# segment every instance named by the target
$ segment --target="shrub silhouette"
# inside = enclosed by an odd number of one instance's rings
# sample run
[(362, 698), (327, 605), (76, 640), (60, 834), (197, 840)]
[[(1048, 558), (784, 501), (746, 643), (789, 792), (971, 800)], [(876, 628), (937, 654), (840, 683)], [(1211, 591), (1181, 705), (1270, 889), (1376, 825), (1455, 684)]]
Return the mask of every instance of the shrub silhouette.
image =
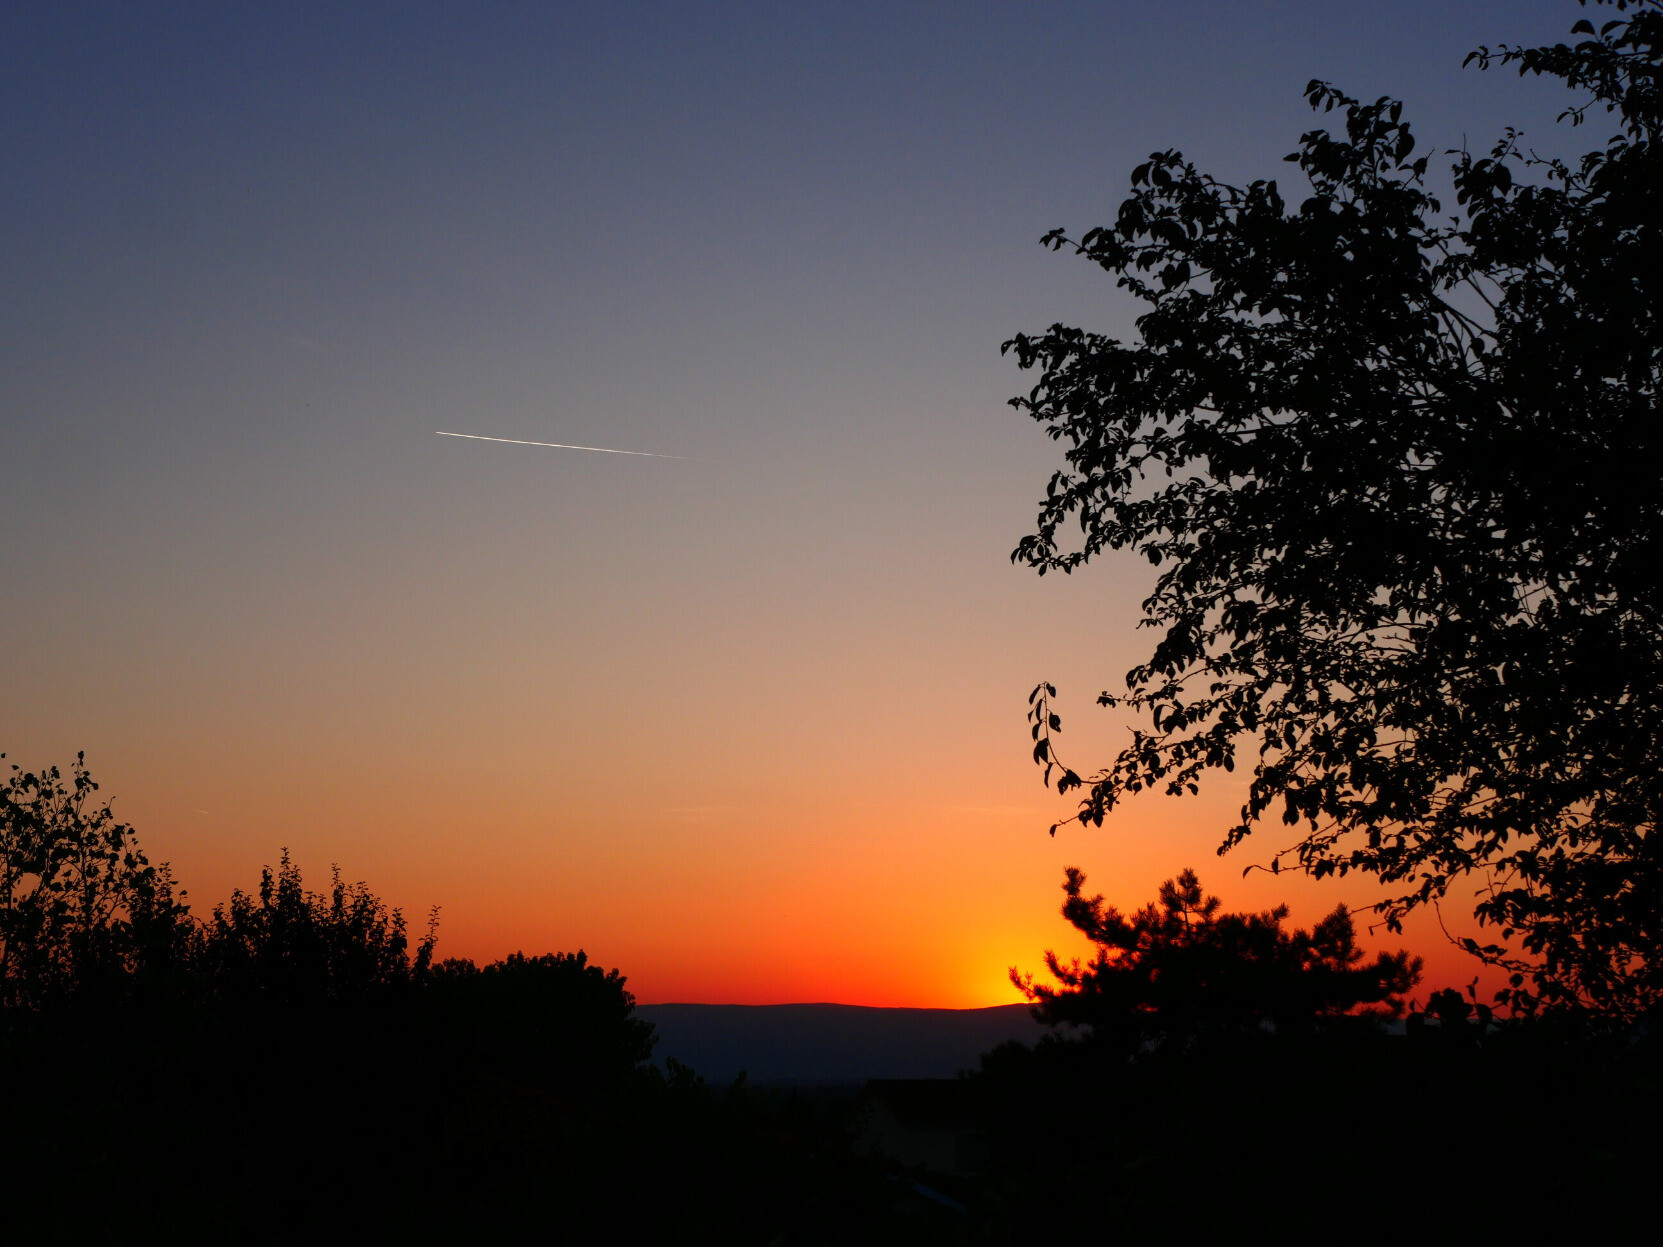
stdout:
[(1100, 896), (1084, 896), (1085, 874), (1072, 866), (1066, 871), (1064, 917), (1098, 947), (1090, 962), (1064, 962), (1052, 951), (1044, 957), (1059, 986), (1044, 985), (1012, 968), (1011, 979), (1034, 1003), (1035, 1018), (1048, 1024), (1088, 1028), (1094, 1036), (1134, 1052), (1256, 1032), (1268, 1025), (1278, 1032), (1309, 1031), (1370, 1006), (1396, 1017), (1403, 1009), (1402, 996), (1419, 980), (1422, 962), (1403, 951), (1379, 954), (1370, 962), (1356, 946), (1354, 924), (1341, 905), (1309, 931), (1285, 929), (1286, 905), (1262, 913), (1221, 913), (1219, 898), (1206, 896), (1193, 869), (1161, 884), (1157, 901), (1127, 918)]

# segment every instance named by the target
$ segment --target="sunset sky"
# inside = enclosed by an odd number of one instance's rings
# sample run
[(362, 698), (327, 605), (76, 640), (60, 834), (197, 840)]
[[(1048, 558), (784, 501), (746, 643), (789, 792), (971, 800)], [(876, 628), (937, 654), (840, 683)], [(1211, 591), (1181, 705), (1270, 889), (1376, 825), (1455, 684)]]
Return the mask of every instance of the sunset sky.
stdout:
[[(1044, 789), (1028, 755), (1026, 695), (1041, 678), (1060, 686), (1064, 757), (1082, 771), (1108, 755), (1127, 726), (1093, 704), (1150, 646), (1135, 626), (1150, 569), (1108, 558), (1067, 580), (1010, 564), (1060, 452), (1005, 401), (1033, 383), (998, 351), (1005, 338), (1058, 320), (1128, 334), (1134, 309), (1100, 270), (1036, 245), (1046, 230), (1105, 222), (1148, 152), (1177, 146), (1224, 179), (1274, 178), (1311, 118), (1300, 91), (1315, 76), (1361, 96), (1398, 95), (1427, 148), (1484, 147), (1509, 123), (1552, 150), (1560, 88), (1459, 66), (1473, 45), (1559, 40), (1582, 12), (1567, 0), (1158, 4), (9, 4), (0, 9), (0, 621), (0, 750), (26, 768), (86, 758), (116, 810), (206, 909), (288, 847), (315, 886), (335, 862), (414, 918), (442, 905), (440, 954), (478, 958), (579, 947), (625, 972), (640, 1000), (970, 1006), (1016, 1001), (1005, 970), (1074, 947), (1057, 912), (1065, 864), (1128, 907), (1187, 864), (1233, 908), (1289, 901), (1299, 924), (1374, 896), (1366, 884), (1241, 875), (1283, 840), (1213, 856), (1243, 791), (1237, 776), (1191, 800), (1143, 799), (1101, 831), (1044, 832), (1070, 805)], [(1428, 918), (1407, 933), (1440, 986), (1473, 976)], [(684, 456), (647, 458), (451, 439), (438, 430)]]

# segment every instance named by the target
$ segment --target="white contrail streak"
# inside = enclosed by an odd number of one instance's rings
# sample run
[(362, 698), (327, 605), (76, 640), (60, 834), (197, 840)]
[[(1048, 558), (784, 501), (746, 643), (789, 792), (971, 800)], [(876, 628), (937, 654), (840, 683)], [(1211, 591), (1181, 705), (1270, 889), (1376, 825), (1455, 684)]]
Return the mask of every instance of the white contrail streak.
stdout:
[(682, 460), (687, 460), (689, 457), (607, 448), (524, 440), (440, 431), (436, 435), (452, 437), (512, 444), (576, 450), (591, 452)]

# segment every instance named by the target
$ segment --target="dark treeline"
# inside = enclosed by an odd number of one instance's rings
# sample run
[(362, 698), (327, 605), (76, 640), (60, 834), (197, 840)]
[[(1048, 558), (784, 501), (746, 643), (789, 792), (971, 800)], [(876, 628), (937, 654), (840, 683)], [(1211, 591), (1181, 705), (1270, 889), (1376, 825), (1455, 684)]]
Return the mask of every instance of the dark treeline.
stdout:
[(164, 868), (150, 864), (130, 829), (93, 801), (96, 785), (78, 760), (69, 777), (14, 770), (0, 792), (0, 1055), (7, 1073), (6, 1126), (0, 1133), (0, 1182), (9, 1190), (7, 1231), (38, 1242), (215, 1241), (280, 1242), (357, 1235), (425, 1241), (526, 1235), (579, 1242), (654, 1232), (690, 1242), (841, 1241), (854, 1225), (879, 1222), (890, 1188), (880, 1166), (850, 1156), (838, 1105), (814, 1098), (711, 1088), (684, 1066), (653, 1067), (654, 1028), (636, 1017), (624, 976), (577, 953), (515, 954), (489, 965), (436, 957), (436, 920), (413, 942), (402, 918), (363, 884), (334, 879), (315, 893), (288, 856), (203, 918), (193, 915)]
[(1593, 1226), (1646, 1217), (1661, 1102), (1654, 1038), (1566, 1013), (1505, 1021), (1448, 988), (1417, 999), (1420, 963), (1403, 952), (1364, 956), (1343, 908), (1308, 930), (1288, 928), (1286, 910), (1229, 914), (1185, 871), (1138, 913), (1122, 916), (1069, 871), (1062, 914), (1097, 950), (1084, 964), (1047, 956), (1055, 986), (1012, 972), (1052, 1031), (1037, 1044), (998, 1047), (951, 1087), (981, 1159), (959, 1171), (907, 1167), (861, 1144), (853, 1088), (793, 1092), (709, 1087), (685, 1066), (649, 1064), (655, 1040), (620, 975), (577, 954), (515, 955), (486, 966), (436, 956), (436, 924), (412, 943), (402, 918), (362, 883), (311, 891), (289, 857), (201, 919), (92, 795), (96, 787), (78, 763), (69, 778), (15, 771), (0, 795), (0, 966), (5, 971), (0, 1057), (9, 1076), (0, 1170), (12, 1194), (8, 1226), (30, 1242), (213, 1240), (539, 1238), (578, 1242), (655, 1237), (707, 1243), (1027, 1243), (1035, 1234), (1321, 1232), (1367, 1217), (1412, 1227)]
[(971, 1172), (908, 1170), (857, 1146), (849, 1096), (709, 1088), (689, 1069), (648, 1064), (655, 1042), (621, 976), (576, 953), (513, 956), (486, 966), (437, 957), (434, 922), (418, 941), (369, 888), (340, 878), (314, 893), (286, 854), (254, 887), (198, 918), (107, 809), (79, 763), (69, 779), (15, 772), (0, 794), (0, 1057), (9, 1079), (0, 1155), (11, 1229), (24, 1241), (290, 1240), (539, 1236), (573, 1243), (652, 1236), (708, 1243), (1029, 1242), (1040, 1225), (1051, 1235), (1331, 1231), (1366, 1217), (1402, 1227), (1484, 1232), (1515, 1224), (1575, 1231), (1649, 1221), (1663, 1096), (1654, 1034), (1574, 1010), (1509, 1020), (1447, 988), (1418, 999), (1420, 963), (1402, 952), (1365, 956), (1343, 908), (1308, 930), (1288, 928), (1286, 910), (1229, 914), (1185, 871), (1141, 911), (1123, 916), (1068, 871), (1062, 914), (1096, 949), (1085, 963), (1046, 956), (1055, 984), (1012, 973), (1052, 1032), (1037, 1044), (995, 1048), (957, 1085), (984, 1155)]

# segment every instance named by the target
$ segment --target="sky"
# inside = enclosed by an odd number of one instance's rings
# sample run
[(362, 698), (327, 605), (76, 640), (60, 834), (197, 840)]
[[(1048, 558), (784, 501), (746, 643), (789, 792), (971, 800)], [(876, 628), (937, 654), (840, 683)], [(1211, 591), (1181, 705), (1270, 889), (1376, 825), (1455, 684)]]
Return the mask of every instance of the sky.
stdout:
[[(485, 958), (577, 948), (624, 972), (640, 1000), (973, 1007), (1019, 1000), (1006, 969), (1080, 951), (1057, 912), (1065, 865), (1126, 908), (1188, 864), (1233, 908), (1289, 903), (1298, 924), (1374, 898), (1366, 883), (1242, 873), (1284, 844), (1260, 837), (1221, 860), (1213, 853), (1242, 796), (1235, 776), (1191, 799), (1140, 798), (1101, 830), (1045, 832), (1067, 809), (1030, 763), (1025, 697), (1042, 678), (1059, 686), (1063, 757), (1082, 771), (1110, 754), (1128, 726), (1093, 704), (1150, 646), (1136, 626), (1149, 570), (1116, 558), (1044, 580), (1010, 563), (1060, 452), (1006, 401), (1032, 384), (999, 345), (1057, 321), (1126, 335), (1136, 311), (1100, 270), (1037, 245), (1044, 232), (1106, 222), (1148, 152), (1177, 146), (1223, 179), (1273, 178), (1311, 120), (1300, 91), (1315, 76), (1361, 97), (1396, 96), (1428, 149), (1487, 145), (1509, 124), (1545, 150), (1566, 142), (1556, 85), (1460, 67), (1477, 44), (1557, 41), (1583, 13), (1571, 0), (1081, 4), (82, 4), (61, 1), (0, 8), (0, 689), (0, 750), (28, 769), (85, 756), (104, 796), (205, 910), (287, 849), (316, 886), (335, 862), (413, 919), (441, 906), (439, 954)], [(1429, 958), (1429, 988), (1475, 973), (1425, 916), (1399, 939)], [(439, 430), (684, 457), (621, 456), (439, 437)]]

